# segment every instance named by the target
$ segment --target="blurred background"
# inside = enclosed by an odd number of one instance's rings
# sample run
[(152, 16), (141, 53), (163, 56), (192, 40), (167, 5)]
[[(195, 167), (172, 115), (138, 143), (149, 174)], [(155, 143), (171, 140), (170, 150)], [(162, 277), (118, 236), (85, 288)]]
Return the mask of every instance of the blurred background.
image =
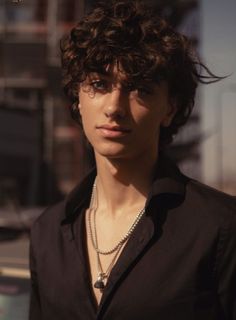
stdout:
[[(28, 251), (30, 226), (45, 207), (63, 198), (82, 177), (86, 168), (86, 156), (83, 150), (81, 133), (71, 119), (68, 108), (69, 103), (64, 96), (61, 87), (61, 77), (59, 41), (84, 14), (88, 11), (96, 0), (0, 0), (0, 320), (27, 320), (29, 293)], [(226, 79), (214, 84), (199, 87), (195, 109), (185, 129), (181, 131), (175, 142), (168, 152), (179, 164), (184, 172), (190, 176), (232, 195), (236, 194), (236, 38), (236, 2), (232, 0), (149, 0), (155, 9), (168, 19), (174, 27), (191, 38), (202, 59), (214, 73), (220, 76), (230, 75)]]

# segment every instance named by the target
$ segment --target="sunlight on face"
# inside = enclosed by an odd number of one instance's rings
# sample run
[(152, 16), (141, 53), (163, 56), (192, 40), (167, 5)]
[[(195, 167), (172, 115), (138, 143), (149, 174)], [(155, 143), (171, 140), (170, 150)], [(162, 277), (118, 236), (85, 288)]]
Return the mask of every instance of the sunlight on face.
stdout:
[(110, 158), (134, 158), (143, 154), (157, 155), (160, 126), (169, 126), (175, 113), (175, 108), (171, 105), (169, 101), (167, 84), (164, 82), (157, 84), (149, 82), (133, 82), (128, 80), (123, 73), (117, 72), (116, 68), (108, 70), (105, 74), (94, 73), (90, 73), (81, 85), (79, 89), (79, 98), (80, 102), (79, 106), (84, 130), (87, 137), (94, 149), (94, 151), (102, 156)]

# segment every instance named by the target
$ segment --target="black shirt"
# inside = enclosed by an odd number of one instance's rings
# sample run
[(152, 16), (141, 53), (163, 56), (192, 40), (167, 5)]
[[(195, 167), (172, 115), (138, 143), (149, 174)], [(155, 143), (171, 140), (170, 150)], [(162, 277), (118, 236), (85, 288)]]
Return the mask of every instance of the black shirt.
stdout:
[(30, 255), (32, 282), (30, 320), (82, 320), (93, 320), (97, 319), (110, 320), (179, 320), (190, 320), (194, 319), (207, 320), (236, 320), (236, 199), (182, 175), (178, 169), (162, 160), (157, 164), (156, 175), (146, 205), (146, 212), (125, 246), (111, 273), (98, 309), (93, 297), (86, 251), (84, 213), (89, 204), (92, 187), (96, 172), (92, 172), (64, 201), (46, 210), (33, 226), (31, 236), (31, 251)]

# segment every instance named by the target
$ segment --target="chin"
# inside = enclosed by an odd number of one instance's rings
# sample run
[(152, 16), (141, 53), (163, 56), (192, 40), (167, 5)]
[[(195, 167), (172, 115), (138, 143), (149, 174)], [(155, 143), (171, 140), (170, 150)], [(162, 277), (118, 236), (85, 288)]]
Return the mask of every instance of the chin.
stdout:
[(129, 153), (130, 155), (130, 150), (127, 150), (124, 146), (119, 144), (109, 143), (110, 144), (105, 144), (98, 146), (94, 146), (95, 153), (96, 153), (101, 156), (104, 157), (111, 159), (128, 158)]

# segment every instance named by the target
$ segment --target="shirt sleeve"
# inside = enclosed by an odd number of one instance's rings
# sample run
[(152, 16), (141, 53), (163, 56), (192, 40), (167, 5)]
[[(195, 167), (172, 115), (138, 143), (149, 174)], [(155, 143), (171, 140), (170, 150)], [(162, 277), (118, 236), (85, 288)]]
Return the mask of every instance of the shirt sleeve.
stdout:
[(217, 270), (218, 293), (222, 310), (223, 315), (224, 313), (224, 319), (229, 320), (236, 320), (236, 210), (232, 214), (232, 215), (224, 229), (222, 230), (221, 239), (218, 248)]
[(31, 237), (30, 246), (30, 251), (29, 255), (30, 261), (30, 269), (31, 279), (30, 298), (29, 318), (29, 320), (41, 320), (41, 311), (40, 298), (38, 286), (37, 275), (36, 265), (36, 261), (33, 250), (32, 238)]

